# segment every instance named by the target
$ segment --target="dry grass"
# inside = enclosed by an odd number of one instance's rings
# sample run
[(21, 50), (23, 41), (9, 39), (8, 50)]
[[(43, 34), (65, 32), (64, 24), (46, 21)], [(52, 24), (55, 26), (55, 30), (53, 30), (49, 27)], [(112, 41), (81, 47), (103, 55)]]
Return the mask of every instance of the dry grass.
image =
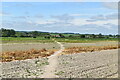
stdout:
[(52, 55), (53, 54), (55, 50), (47, 50), (44, 48), (45, 49), (37, 50), (33, 49), (26, 51), (20, 51), (6, 52), (2, 53), (2, 56), (0, 58), (1, 58), (1, 62), (9, 62), (15, 60), (21, 60), (30, 59), (42, 57), (46, 57)]
[(99, 51), (103, 50), (116, 49), (120, 48), (120, 46), (116, 45), (110, 45), (108, 46), (87, 46), (77, 47), (73, 47), (67, 48), (60, 54), (71, 54), (75, 53), (88, 52)]
[[(37, 50), (33, 49), (26, 51), (14, 51), (10, 52), (12, 51), (8, 52), (4, 52), (0, 54), (3, 54), (0, 56), (1, 60), (0, 62), (9, 62), (15, 60), (19, 60), (32, 59), (42, 57), (46, 57), (51, 55), (54, 54), (55, 51), (58, 51), (54, 49), (55, 50), (51, 49), (53, 50), (47, 50), (44, 48), (40, 50)], [(115, 49), (120, 48), (120, 44), (119, 46), (117, 45), (110, 45), (108, 46), (88, 46), (74, 47), (67, 48), (60, 54), (71, 54), (75, 53), (88, 52), (99, 51), (104, 50)]]

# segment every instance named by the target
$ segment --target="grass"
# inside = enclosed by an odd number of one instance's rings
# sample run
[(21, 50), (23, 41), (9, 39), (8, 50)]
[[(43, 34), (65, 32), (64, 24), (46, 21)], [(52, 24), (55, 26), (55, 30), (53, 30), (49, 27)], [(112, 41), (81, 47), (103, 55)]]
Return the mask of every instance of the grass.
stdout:
[(65, 72), (62, 71), (58, 71), (60, 72), (55, 73), (55, 75), (61, 75)]
[[(51, 39), (47, 39), (43, 37), (31, 38), (30, 37), (28, 38), (24, 37), (26, 38), (22, 37), (24, 38), (20, 37), (15, 37), (17, 38), (13, 37), (3, 37), (1, 38), (0, 38), (2, 41), (2, 43), (34, 43), (34, 42), (38, 43), (36, 42), (41, 43), (46, 43), (55, 42)], [(54, 39), (60, 42), (74, 43), (89, 43), (101, 41), (118, 41), (118, 39), (116, 38), (107, 38), (109, 39), (101, 38), (56, 38)]]
[(94, 39), (90, 38), (73, 38), (75, 39), (69, 38), (57, 38), (56, 40), (60, 42), (73, 43), (90, 43), (95, 42), (108, 41), (118, 41), (118, 39), (116, 38), (110, 38), (106, 39), (104, 38), (92, 38)]

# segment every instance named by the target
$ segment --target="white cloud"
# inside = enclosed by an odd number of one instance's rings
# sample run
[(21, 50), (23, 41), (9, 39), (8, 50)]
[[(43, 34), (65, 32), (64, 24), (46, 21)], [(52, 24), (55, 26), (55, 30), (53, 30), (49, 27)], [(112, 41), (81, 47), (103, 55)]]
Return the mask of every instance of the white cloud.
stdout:
[[(97, 29), (99, 27), (107, 29), (113, 29), (115, 25), (116, 27), (118, 24), (118, 20), (116, 17), (115, 19), (111, 18), (113, 19), (101, 20), (103, 18), (97, 18), (99, 17), (95, 18), (98, 20), (94, 21), (92, 21), (92, 22), (87, 20), (90, 18), (75, 18), (72, 16), (73, 17), (66, 15), (61, 15), (59, 16), (52, 16), (52, 18), (48, 19), (43, 19), (45, 18), (42, 19), (29, 21), (30, 24), (35, 24), (36, 26), (40, 26), (48, 28), (51, 27), (51, 28), (55, 27), (53, 28), (60, 26), (62, 27), (60, 28), (66, 28), (64, 27), (68, 28), (72, 27), (77, 28), (75, 27), (80, 28), (82, 27), (83, 29), (83, 25), (84, 26), (86, 30), (91, 29), (93, 29), (93, 27)], [(106, 19), (106, 16), (105, 17)]]
[(82, 14), (70, 14), (70, 16), (74, 16), (75, 17), (84, 15)]
[(71, 22), (72, 24), (80, 26), (81, 25), (90, 24), (103, 25), (109, 23), (111, 23), (115, 25), (118, 25), (118, 20), (116, 19), (117, 20), (113, 20), (101, 21), (102, 20), (91, 22), (87, 21), (87, 19), (82, 19), (78, 18), (80, 19), (75, 19), (72, 21)]
[(35, 21), (35, 23), (40, 24), (52, 24), (56, 22), (53, 20), (38, 20), (40, 21)]
[(104, 2), (103, 5), (105, 7), (111, 9), (118, 9), (118, 2)]
[(74, 17), (68, 14), (64, 14), (62, 15), (52, 16), (50, 17), (58, 20), (61, 22), (66, 23), (71, 22), (74, 18)]
[(0, 11), (0, 16), (11, 16), (9, 13), (1, 12)]
[(110, 13), (112, 14), (102, 15), (92, 16), (91, 18), (86, 21), (92, 22), (97, 21), (105, 21), (114, 19), (118, 19), (118, 13)]
[[(99, 33), (101, 32), (99, 31), (104, 32), (107, 30), (107, 32), (113, 31), (114, 32), (118, 31), (114, 29), (117, 29), (118, 23), (118, 19), (113, 16), (112, 18), (105, 20), (100, 20), (103, 18), (98, 17), (97, 16), (96, 21), (89, 21), (87, 20), (92, 20), (91, 18), (87, 18), (77, 17), (66, 14), (65, 16), (65, 14), (63, 15), (52, 16), (52, 17), (48, 19), (49, 18), (45, 19), (47, 18), (32, 18), (30, 17), (23, 21), (23, 20), (16, 22), (17, 23), (13, 22), (11, 23), (10, 21), (8, 24), (8, 21), (4, 21), (4, 26), (8, 27), (8, 28), (13, 26), (13, 28), (16, 28), (16, 25), (18, 30), (19, 28), (20, 30), (21, 26), (26, 28), (23, 29), (33, 30), (36, 29), (44, 31), (56, 31), (63, 32), (63, 31), (70, 32), (68, 31), (73, 32), (92, 32), (96, 31), (97, 34), (97, 32)], [(107, 15), (103, 16), (106, 18)], [(23, 18), (25, 17), (20, 17)]]

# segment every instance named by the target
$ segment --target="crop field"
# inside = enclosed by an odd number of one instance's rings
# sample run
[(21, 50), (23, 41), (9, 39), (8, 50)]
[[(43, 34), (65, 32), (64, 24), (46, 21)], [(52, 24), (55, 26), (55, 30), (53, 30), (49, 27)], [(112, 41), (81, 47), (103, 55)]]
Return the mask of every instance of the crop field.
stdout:
[(114, 49), (112, 50), (107, 50), (99, 51), (91, 52), (76, 54), (72, 54), (62, 55), (58, 56), (58, 64), (59, 64), (57, 68), (56, 69), (56, 73), (55, 71), (56, 75), (57, 75), (61, 78), (118, 78), (118, 49)]
[[(6, 52), (19, 51), (27, 51), (32, 49), (39, 50), (44, 48), (48, 50), (53, 49), (57, 49), (55, 50), (60, 49), (60, 46), (58, 44), (54, 43), (10, 43), (8, 44), (4, 44), (0, 45), (2, 48), (2, 52)], [(0, 50), (0, 52), (1, 52), (1, 51)]]
[(74, 0), (69, 2), (65, 1), (65, 2), (58, 1), (60, 2), (32, 2), (10, 2), (9, 0), (6, 2), (2, 1), (2, 12), (0, 12), (0, 17), (3, 18), (2, 23), (0, 30), (0, 79), (5, 80), (17, 79), (44, 80), (57, 80), (55, 79), (62, 80), (60, 79), (67, 80), (77, 80), (86, 78), (93, 79), (102, 79), (119, 78), (118, 71), (119, 56), (120, 44), (120, 35), (118, 32), (118, 20), (117, 16), (118, 12), (118, 3), (92, 2), (74, 2)]
[[(41, 38), (14, 38), (9, 37), (9, 38), (2, 38), (3, 44), (0, 45), (2, 47), (1, 56), (0, 55), (2, 66), (3, 72), (0, 76), (2, 76), (5, 78), (72, 78), (117, 78), (118, 74), (117, 61), (117, 52), (120, 47), (118, 43), (117, 39), (77, 39), (53, 38), (49, 39)], [(9, 69), (6, 67), (7, 65), (9, 68)], [(22, 69), (22, 74), (21, 72)]]
[[(26, 38), (18, 37), (4, 37), (0, 38), (0, 39), (2, 43), (47, 43), (54, 42), (51, 37), (51, 39), (49, 39), (42, 37), (32, 38), (28, 38), (24, 37)], [(88, 38), (52, 38), (54, 39), (55, 39), (60, 42), (73, 43), (89, 43), (98, 42), (111, 41), (118, 41), (118, 39), (116, 38), (107, 38), (109, 39), (101, 38), (94, 38), (96, 39), (92, 38), (93, 39)]]
[(15, 38), (16, 37), (4, 37), (0, 38), (0, 39), (2, 42), (3, 43), (47, 43), (54, 42), (50, 39), (46, 39), (42, 37), (32, 38), (28, 38), (24, 37), (26, 38), (19, 37)]
[[(39, 43), (34, 44), (36, 43), (28, 44), (18, 44), (20, 43), (14, 44), (3, 44), (2, 47), (2, 55), (1, 57), (3, 61), (9, 61), (7, 62), (14, 60), (22, 60), (26, 59), (37, 58), (41, 56), (42, 57), (46, 57), (51, 55), (56, 51), (60, 49), (59, 45), (58, 44), (54, 42), (55, 43), (41, 43), (37, 44)], [(85, 43), (87, 44), (83, 43), (62, 43), (65, 48), (60, 54), (71, 54), (76, 53), (87, 52), (91, 52), (105, 50), (114, 49), (118, 49), (120, 46), (119, 47), (117, 42), (113, 42), (113, 41), (111, 42), (106, 42), (108, 43), (101, 42), (97, 42), (96, 44), (92, 43)], [(97, 44), (97, 46), (95, 45)]]
[(98, 42), (111, 41), (118, 41), (118, 39), (116, 38), (111, 38), (113, 39), (108, 38), (110, 39), (98, 38), (93, 39), (95, 38), (92, 39), (88, 38), (84, 39), (86, 38), (57, 38), (56, 40), (60, 42), (73, 43), (89, 43)]

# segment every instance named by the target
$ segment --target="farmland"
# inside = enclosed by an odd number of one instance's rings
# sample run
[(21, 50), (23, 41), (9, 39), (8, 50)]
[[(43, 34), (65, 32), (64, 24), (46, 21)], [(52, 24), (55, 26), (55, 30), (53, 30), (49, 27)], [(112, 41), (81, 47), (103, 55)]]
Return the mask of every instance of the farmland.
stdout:
[(89, 43), (98, 42), (111, 41), (118, 41), (118, 39), (116, 38), (110, 38), (106, 39), (102, 38), (95, 38), (91, 39), (87, 38), (55, 38), (47, 39), (43, 37), (32, 38), (28, 38), (24, 37), (26, 38), (18, 37), (14, 38), (16, 37), (4, 37), (0, 38), (0, 39), (3, 44), (6, 43), (50, 43), (55, 42), (51, 39), (55, 39), (60, 42), (73, 43)]
[(2, 37), (0, 40), (2, 40), (2, 43), (47, 43), (54, 42), (52, 40), (43, 38), (44, 37), (32, 38), (28, 38), (24, 37), (26, 38), (16, 37), (18, 38), (10, 37)]
[(110, 35), (104, 35), (100, 33), (98, 34), (87, 34), (71, 33), (52, 33), (48, 32), (32, 31), (29, 32), (25, 31), (17, 31), (10, 29), (2, 29), (4, 28), (0, 29), (1, 35), (0, 34), (0, 39), (2, 42), (3, 43), (36, 43), (34, 42), (41, 43), (46, 43), (55, 42), (51, 39), (54, 39), (60, 42), (75, 43), (88, 43), (102, 41), (118, 41), (118, 39), (119, 35), (114, 35), (108, 34)]
[[(3, 71), (2, 76), (5, 78), (56, 78), (54, 77), (59, 78), (79, 78), (117, 78), (118, 76), (118, 55), (117, 57), (118, 53), (117, 54), (118, 49), (113, 49), (111, 50), (107, 50), (99, 51), (89, 52), (74, 54), (68, 54), (56, 56), (46, 57), (42, 57), (30, 59), (22, 60), (19, 61), (17, 60), (9, 62), (3, 62), (2, 66)], [(50, 72), (52, 73), (49, 73)], [(49, 75), (46, 75), (47, 74)]]
[(36, 80), (70, 80), (89, 79), (94, 80), (119, 79), (119, 61), (120, 39), (119, 29), (118, 18), (118, 3), (115, 2), (111, 3), (111, 1), (106, 3), (104, 1), (100, 2), (101, 1), (95, 2), (90, 0), (90, 2), (79, 0), (75, 0), (69, 1), (65, 0), (43, 1), (33, 1), (35, 0), (28, 1), (28, 0), (24, 2), (20, 0), (16, 2), (15, 0), (7, 0), (5, 1), (1, 1), (2, 3), (0, 14), (1, 20), (0, 19), (1, 24), (0, 33), (0, 79), (5, 80), (10, 80), (14, 79), (17, 80), (21, 79)]
[[(117, 56), (117, 52), (120, 47), (118, 43), (118, 39), (114, 34), (111, 38), (111, 35), (96, 35), (96, 38), (95, 35), (88, 34), (84, 35), (80, 34), (75, 34), (55, 33), (44, 33), (39, 33), (38, 37), (34, 35), (30, 36), (26, 35), (26, 37), (24, 36), (19, 36), (19, 37), (14, 35), (7, 37), (1, 37), (1, 45), (0, 45), (2, 48), (0, 57), (3, 59), (1, 60), (3, 73), (0, 75), (6, 78), (72, 78), (117, 78), (118, 76), (118, 70), (117, 66), (118, 66)], [(32, 34), (28, 32), (27, 34)]]
[(98, 38), (91, 38), (93, 39), (86, 38), (88, 39), (82, 38), (77, 38), (79, 39), (75, 38), (68, 38), (62, 39), (64, 38), (60, 39), (62, 38), (58, 39), (55, 39), (60, 42), (71, 43), (91, 43), (98, 42), (111, 41), (118, 41), (118, 39), (114, 38), (110, 39)]

